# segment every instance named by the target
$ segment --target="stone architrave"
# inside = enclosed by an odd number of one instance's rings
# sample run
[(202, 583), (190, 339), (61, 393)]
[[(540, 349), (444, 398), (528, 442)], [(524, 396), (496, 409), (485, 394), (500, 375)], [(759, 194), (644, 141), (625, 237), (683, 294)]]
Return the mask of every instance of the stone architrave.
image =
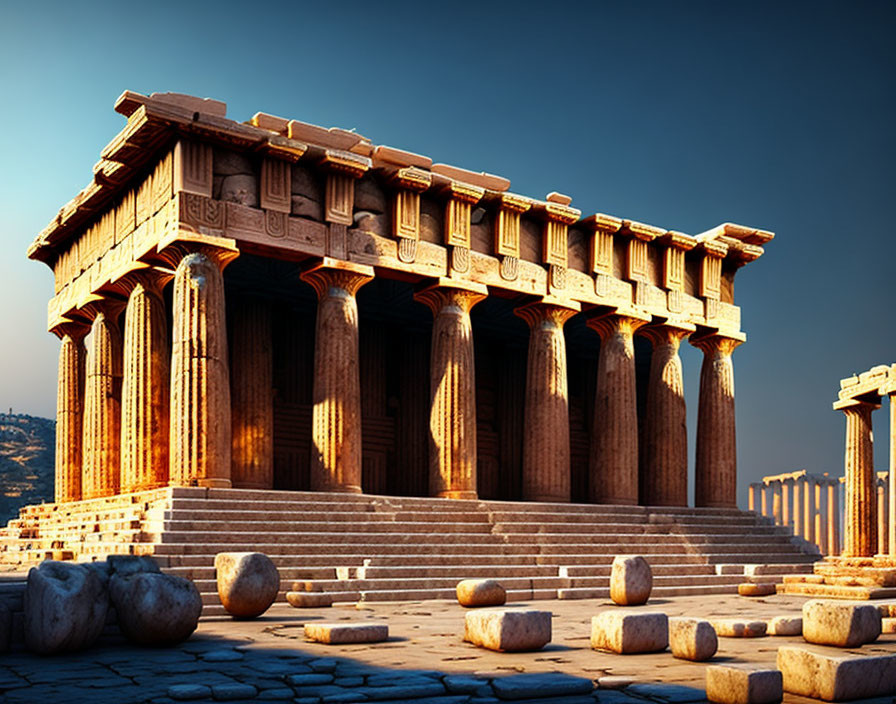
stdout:
[(318, 297), (314, 360), (311, 469), (311, 490), (330, 491), (357, 493), (362, 492), (360, 370), (359, 353), (357, 291), (374, 277), (373, 267), (326, 258), (302, 273), (302, 279), (313, 287)]
[(590, 465), (590, 498), (593, 503), (622, 504), (637, 505), (639, 497), (638, 486), (638, 428), (636, 400), (635, 362), (633, 336), (636, 330), (648, 322), (648, 317), (632, 312), (628, 314), (614, 313), (589, 319), (587, 325), (597, 331), (601, 338)]
[(857, 401), (841, 409), (846, 417), (845, 475), (846, 479), (846, 490), (844, 523), (845, 533), (842, 555), (850, 557), (871, 557), (876, 547), (876, 492), (873, 465), (872, 423), (870, 414), (879, 406), (871, 403)]
[(487, 296), (487, 288), (483, 285), (441, 278), (436, 284), (423, 289), (415, 294), (415, 298), (429, 307), (434, 317), (432, 338), (430, 372), (432, 401), (430, 419), (430, 494), (437, 497), (465, 499), (475, 499), (477, 495), (476, 460), (476, 417), (474, 355), (470, 309)]
[(565, 502), (570, 501), (570, 445), (566, 349), (563, 325), (580, 310), (578, 305), (553, 303), (549, 298), (517, 309), (516, 314), (526, 321), (530, 329), (527, 369), (523, 445), (523, 500)]
[(698, 337), (691, 336), (690, 341), (704, 352), (704, 360), (701, 368), (696, 449), (695, 476), (695, 505), (699, 507), (719, 507), (736, 508), (737, 485), (734, 380), (732, 353), (742, 340), (712, 334)]
[(206, 238), (217, 242), (188, 241), (170, 246), (165, 253), (176, 265), (173, 288), (173, 319), (170, 410), (170, 482), (174, 485), (230, 488), (231, 484), (231, 412), (223, 270), (239, 253), (230, 239)]
[(59, 356), (55, 451), (55, 499), (57, 503), (80, 500), (82, 496), (81, 474), (82, 470), (82, 416), (84, 397), (85, 350), (84, 339), (88, 329), (84, 324), (66, 323), (54, 328), (53, 332), (59, 336), (61, 341)]
[(170, 364), (171, 354), (168, 342), (168, 322), (162, 290), (172, 274), (156, 269), (144, 269), (128, 274), (120, 284), (129, 290), (124, 322), (121, 441), (121, 492), (130, 492), (167, 486), (169, 479), (169, 461)]
[(639, 479), (642, 504), (653, 506), (687, 506), (688, 496), (687, 419), (679, 348), (682, 338), (694, 330), (694, 326), (661, 325), (644, 327), (638, 332), (652, 342), (653, 348), (649, 378), (644, 434), (642, 469)]
[(270, 307), (261, 301), (246, 301), (235, 309), (232, 319), (231, 379), (232, 431), (232, 465), (231, 480), (235, 488), (273, 489), (273, 381), (272, 320)]
[(121, 335), (117, 320), (122, 308), (120, 301), (108, 299), (101, 299), (88, 304), (88, 312), (93, 314), (91, 332), (87, 339), (87, 349), (85, 373), (82, 460), (82, 498), (87, 499), (114, 495), (120, 492), (120, 447), (122, 348)]

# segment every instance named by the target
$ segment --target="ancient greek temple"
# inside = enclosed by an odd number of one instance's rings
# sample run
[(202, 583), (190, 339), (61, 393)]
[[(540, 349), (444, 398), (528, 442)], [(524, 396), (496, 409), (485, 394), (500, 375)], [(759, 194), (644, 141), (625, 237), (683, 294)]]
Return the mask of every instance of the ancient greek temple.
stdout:
[[(128, 122), (102, 151), (90, 181), (35, 240), (27, 255), (52, 267), (56, 280), (47, 326), (60, 338), (55, 499), (61, 503), (170, 486), (222, 487), (656, 506), (688, 505), (687, 426), (679, 345), (685, 339), (704, 353), (700, 383), (694, 492), (698, 507), (736, 507), (736, 438), (732, 351), (745, 340), (734, 298), (735, 273), (760, 256), (773, 233), (729, 223), (693, 236), (603, 213), (584, 215), (558, 192), (541, 199), (510, 193), (508, 181), (372, 142), (358, 133), (258, 113), (247, 122), (228, 120), (224, 103), (182, 95), (123, 93), (114, 107)], [(861, 395), (841, 402), (855, 432), (855, 463), (864, 462), (871, 402)]]

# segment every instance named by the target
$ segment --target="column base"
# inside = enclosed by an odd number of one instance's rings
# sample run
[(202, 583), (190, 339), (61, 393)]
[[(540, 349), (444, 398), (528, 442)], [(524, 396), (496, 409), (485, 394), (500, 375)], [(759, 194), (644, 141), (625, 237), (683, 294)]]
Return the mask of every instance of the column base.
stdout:
[(523, 497), (522, 501), (527, 501), (549, 503), (569, 503), (571, 499), (567, 496), (553, 495), (538, 495), (534, 496), (529, 496)]
[(362, 494), (363, 492), (362, 487), (355, 485), (336, 485), (334, 486), (328, 486), (311, 489), (311, 491), (318, 492), (340, 493), (353, 494)]
[(478, 500), (478, 493), (474, 491), (443, 491), (435, 494), (435, 498), (459, 499), (464, 500)]

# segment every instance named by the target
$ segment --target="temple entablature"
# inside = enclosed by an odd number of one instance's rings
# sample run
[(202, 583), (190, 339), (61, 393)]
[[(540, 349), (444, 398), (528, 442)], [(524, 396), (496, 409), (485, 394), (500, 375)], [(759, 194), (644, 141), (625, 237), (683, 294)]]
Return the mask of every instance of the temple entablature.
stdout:
[(771, 232), (727, 223), (695, 236), (601, 213), (584, 217), (567, 196), (554, 192), (541, 199), (510, 193), (508, 179), (433, 162), (427, 157), (378, 144), (352, 131), (321, 127), (258, 113), (244, 124), (227, 118), (225, 103), (176, 94), (141, 95), (125, 91), (115, 108), (129, 119), (124, 129), (104, 148), (90, 184), (65, 206), (29, 248), (29, 256), (46, 262), (55, 271), (55, 295), (49, 305), (49, 328), (75, 318), (92, 296), (138, 268), (158, 263), (160, 244), (187, 236), (231, 239), (238, 251), (298, 261), (327, 257), (355, 262), (404, 279), (452, 278), (482, 285), (499, 297), (552, 296), (586, 308), (634, 309), (657, 320), (668, 320), (739, 339), (740, 311), (733, 301), (735, 270), (760, 256)]

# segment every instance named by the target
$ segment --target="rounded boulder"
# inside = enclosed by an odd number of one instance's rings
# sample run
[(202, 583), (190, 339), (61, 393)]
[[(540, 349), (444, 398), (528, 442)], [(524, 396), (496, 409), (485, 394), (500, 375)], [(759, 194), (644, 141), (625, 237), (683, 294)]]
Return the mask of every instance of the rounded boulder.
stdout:
[(652, 588), (652, 571), (648, 562), (644, 557), (635, 555), (620, 555), (615, 557), (612, 564), (610, 582), (610, 598), (617, 604), (626, 606), (641, 605), (648, 601)]
[(498, 606), (506, 604), (506, 592), (503, 586), (495, 580), (485, 579), (471, 579), (462, 581), (457, 584), (456, 591), (457, 600), (461, 606), (468, 607)]
[(110, 596), (117, 613), (120, 630), (128, 640), (141, 645), (161, 646), (172, 645), (186, 640), (196, 629), (202, 609), (201, 597), (195, 585), (189, 579), (161, 573), (139, 572), (125, 577), (113, 576), (110, 581)]
[(245, 619), (257, 617), (265, 612), (274, 602), (278, 594), (280, 586), (280, 577), (277, 568), (265, 554), (256, 552), (235, 552), (233, 553), (217, 553), (215, 560), (215, 566), (218, 592), (222, 605), (232, 616)]

